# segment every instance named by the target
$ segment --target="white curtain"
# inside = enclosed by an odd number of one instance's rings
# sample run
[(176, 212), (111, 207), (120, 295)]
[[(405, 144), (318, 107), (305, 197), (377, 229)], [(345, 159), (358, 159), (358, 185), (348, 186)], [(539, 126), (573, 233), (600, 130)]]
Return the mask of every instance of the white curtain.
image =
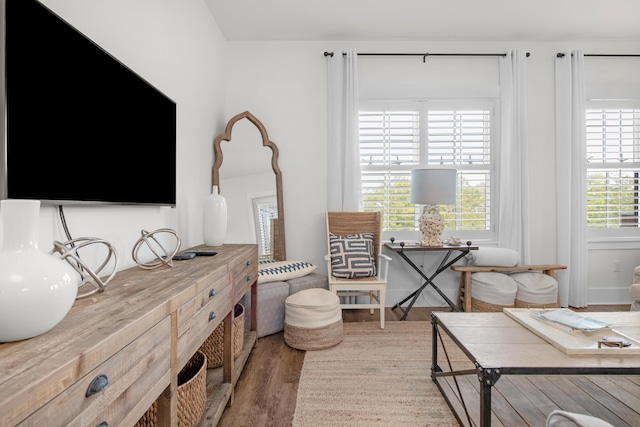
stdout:
[(556, 134), (557, 229), (557, 243), (558, 263), (567, 266), (567, 270), (558, 271), (560, 301), (562, 306), (585, 307), (588, 303), (587, 274), (588, 270), (587, 243), (586, 196), (586, 106), (586, 98), (584, 74), (584, 56), (582, 50), (576, 50), (555, 58)]
[(345, 52), (338, 50), (334, 51), (333, 56), (328, 58), (328, 128), (327, 159), (328, 163), (327, 206), (327, 211), (360, 211), (362, 207), (361, 194), (361, 176), (359, 142), (359, 126), (358, 122), (359, 106), (358, 81), (357, 54), (353, 48)]
[(521, 254), (522, 263), (530, 264), (529, 174), (527, 161), (526, 114), (526, 92), (525, 88), (526, 76), (526, 52), (519, 50), (510, 50), (500, 61), (501, 124), (501, 140), (499, 158), (499, 208), (498, 219), (499, 227), (498, 246), (515, 250)]

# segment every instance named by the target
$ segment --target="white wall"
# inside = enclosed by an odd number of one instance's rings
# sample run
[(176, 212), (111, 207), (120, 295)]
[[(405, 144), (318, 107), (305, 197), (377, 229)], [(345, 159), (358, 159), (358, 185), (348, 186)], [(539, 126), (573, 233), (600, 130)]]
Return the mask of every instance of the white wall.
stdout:
[[(289, 259), (302, 259), (319, 265), (319, 271), (327, 272), (322, 258), (326, 252), (324, 214), (326, 206), (326, 59), (322, 52), (354, 47), (360, 52), (442, 52), (499, 53), (511, 48), (524, 49), (532, 54), (527, 60), (528, 86), (527, 117), (531, 178), (532, 263), (556, 263), (555, 194), (554, 62), (557, 51), (581, 48), (587, 53), (640, 53), (640, 43), (593, 43), (441, 42), (437, 43), (389, 42), (227, 42), (226, 111), (229, 116), (248, 109), (263, 122), (280, 149), (283, 176), (286, 219), (287, 253)], [(453, 64), (459, 64), (461, 72), (454, 77), (469, 76), (462, 71), (478, 68), (487, 76), (497, 59), (477, 58), (428, 58), (429, 64), (422, 64), (422, 58), (377, 58), (361, 57), (359, 61), (360, 81), (366, 83), (386, 75), (397, 82), (405, 82), (407, 74), (413, 76), (420, 67), (446, 71)], [(611, 272), (611, 260), (596, 254), (590, 255), (590, 303), (629, 303), (628, 290), (634, 265), (640, 265), (640, 251), (633, 249), (609, 255), (621, 261), (621, 272)], [(387, 303), (392, 306), (421, 284), (420, 277), (398, 256), (394, 254)], [(457, 291), (458, 276), (448, 271), (435, 282), (453, 300)], [(428, 272), (436, 268), (441, 255), (414, 253), (411, 258)], [(427, 292), (415, 305), (434, 306), (442, 304), (441, 298), (434, 292)], [(625, 66), (616, 59), (608, 59), (610, 70)], [(395, 64), (414, 61), (409, 71), (398, 68)], [(621, 71), (611, 75), (629, 74)]]
[[(203, 0), (147, 0), (143, 1), (113, 0), (108, 2), (97, 0), (42, 0), (46, 5), (177, 103), (177, 208), (117, 207), (64, 207), (66, 221), (73, 237), (101, 237), (115, 245), (120, 259), (120, 269), (136, 265), (131, 256), (132, 249), (143, 228), (149, 231), (167, 227), (176, 230), (182, 239), (182, 247), (189, 247), (202, 243), (202, 201), (211, 190), (211, 168), (213, 161), (212, 140), (226, 122), (223, 106), (224, 98), (224, 39)], [(48, 251), (53, 240), (66, 241), (55, 207), (43, 205), (40, 217), (39, 248)], [(131, 184), (139, 186), (142, 192), (147, 185), (162, 185), (161, 171), (151, 171), (141, 158), (140, 182)], [(90, 182), (93, 173), (118, 173), (118, 171), (93, 171), (80, 168), (68, 172), (76, 178)], [(60, 185), (67, 185), (69, 181), (61, 181)]]
[[(73, 237), (99, 236), (115, 244), (120, 256), (120, 269), (132, 266), (131, 250), (142, 229), (151, 230), (167, 227), (175, 229), (183, 239), (183, 248), (202, 243), (202, 200), (211, 191), (212, 140), (223, 131), (228, 118), (245, 110), (252, 112), (267, 128), (270, 137), (279, 147), (283, 180), (288, 258), (305, 260), (318, 264), (320, 272), (326, 272), (323, 258), (326, 251), (324, 215), (326, 207), (326, 59), (322, 52), (354, 47), (361, 52), (501, 52), (510, 48), (519, 48), (532, 52), (528, 62), (528, 118), (531, 172), (532, 263), (554, 263), (556, 259), (555, 245), (554, 80), (554, 60), (556, 52), (567, 49), (583, 48), (586, 53), (640, 53), (640, 43), (601, 44), (597, 43), (436, 42), (226, 42), (203, 0), (137, 0), (114, 0), (107, 2), (96, 0), (42, 0), (45, 4), (163, 92), (177, 102), (178, 174), (178, 204), (176, 208), (98, 207), (65, 207), (66, 220)], [(591, 252), (589, 288), (593, 290), (590, 302), (627, 302), (627, 290), (634, 266), (640, 264), (640, 251)], [(420, 279), (400, 258), (394, 255), (388, 301), (392, 305), (418, 286)], [(42, 207), (39, 246), (48, 251), (53, 240), (66, 240), (54, 207)], [(452, 299), (456, 296), (457, 277), (449, 272), (436, 281)], [(418, 254), (411, 256), (428, 271), (439, 262), (438, 256)], [(440, 297), (429, 292), (417, 305), (439, 305)], [(374, 73), (363, 58), (361, 69), (363, 82)], [(141, 189), (156, 178), (141, 172), (140, 183)], [(621, 273), (611, 273), (612, 261), (621, 261)], [(603, 68), (613, 70), (620, 66), (617, 61)], [(380, 63), (392, 63), (395, 58), (379, 58)], [(429, 61), (451, 61), (443, 57)]]

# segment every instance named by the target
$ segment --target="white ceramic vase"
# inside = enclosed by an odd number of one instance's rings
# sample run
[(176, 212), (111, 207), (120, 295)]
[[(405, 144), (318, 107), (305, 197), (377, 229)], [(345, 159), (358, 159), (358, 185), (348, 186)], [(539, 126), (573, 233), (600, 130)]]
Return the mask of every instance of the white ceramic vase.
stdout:
[(1, 200), (0, 204), (3, 244), (0, 254), (0, 342), (11, 342), (31, 338), (49, 331), (62, 320), (72, 307), (78, 291), (79, 276), (67, 262), (57, 257), (41, 251), (37, 245), (40, 202), (36, 200)]
[(207, 246), (219, 246), (223, 244), (226, 237), (227, 229), (227, 206), (225, 197), (219, 194), (218, 190), (218, 186), (214, 185), (212, 189), (212, 193), (206, 197), (204, 202), (203, 223), (204, 244)]

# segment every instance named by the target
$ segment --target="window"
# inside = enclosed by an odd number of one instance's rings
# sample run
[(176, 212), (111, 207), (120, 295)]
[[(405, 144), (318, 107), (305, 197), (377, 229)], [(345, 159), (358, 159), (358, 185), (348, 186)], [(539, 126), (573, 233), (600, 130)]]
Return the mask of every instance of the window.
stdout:
[(456, 168), (458, 172), (457, 206), (443, 206), (441, 210), (446, 222), (445, 229), (457, 236), (456, 231), (464, 231), (465, 238), (484, 239), (494, 239), (495, 200), (492, 179), (493, 161), (497, 143), (494, 120), (495, 106), (493, 101), (458, 101), (368, 102), (361, 101), (360, 120), (360, 146), (364, 211), (382, 210), (384, 214), (384, 232), (416, 232), (422, 207), (410, 203), (410, 174), (412, 169), (423, 167), (435, 167)]
[(620, 106), (620, 102), (610, 101), (589, 102), (586, 114), (587, 196), (587, 224), (591, 237), (619, 237), (636, 235), (638, 227), (638, 208), (640, 165), (640, 108)]
[(276, 196), (266, 196), (252, 199), (255, 225), (260, 259), (274, 259), (274, 255), (273, 251), (274, 247), (273, 234), (274, 234), (273, 225), (273, 221), (278, 215)]

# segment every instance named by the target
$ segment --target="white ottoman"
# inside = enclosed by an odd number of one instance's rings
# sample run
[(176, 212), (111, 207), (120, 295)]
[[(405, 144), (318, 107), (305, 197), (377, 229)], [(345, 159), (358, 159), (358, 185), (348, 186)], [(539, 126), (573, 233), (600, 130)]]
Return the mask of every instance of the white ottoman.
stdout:
[(285, 313), (284, 340), (290, 347), (302, 350), (317, 350), (332, 347), (340, 343), (343, 338), (343, 324), (339, 298), (336, 294), (321, 288), (310, 288), (290, 295), (285, 302)]
[[(261, 283), (257, 285), (258, 299), (258, 305), (257, 318), (258, 322), (257, 327), (258, 338), (274, 334), (283, 331), (285, 314), (284, 307), (286, 299), (289, 295), (289, 285), (285, 282), (277, 281), (273, 282)], [(244, 304), (247, 312), (251, 314), (251, 304), (250, 291), (245, 295)], [(245, 316), (245, 328), (250, 329), (250, 316)]]
[(471, 274), (471, 301), (472, 311), (491, 312), (500, 312), (505, 308), (511, 308), (515, 306), (515, 298), (517, 291), (517, 285), (515, 281), (506, 274), (494, 272), (476, 272)]
[(314, 272), (298, 278), (290, 279), (286, 281), (289, 286), (289, 295), (293, 294), (306, 289), (314, 288), (318, 288), (329, 289), (327, 276)]
[(515, 299), (515, 307), (520, 308), (559, 308), (558, 297), (558, 281), (548, 275), (538, 272), (519, 272), (508, 274), (516, 283), (518, 288)]

